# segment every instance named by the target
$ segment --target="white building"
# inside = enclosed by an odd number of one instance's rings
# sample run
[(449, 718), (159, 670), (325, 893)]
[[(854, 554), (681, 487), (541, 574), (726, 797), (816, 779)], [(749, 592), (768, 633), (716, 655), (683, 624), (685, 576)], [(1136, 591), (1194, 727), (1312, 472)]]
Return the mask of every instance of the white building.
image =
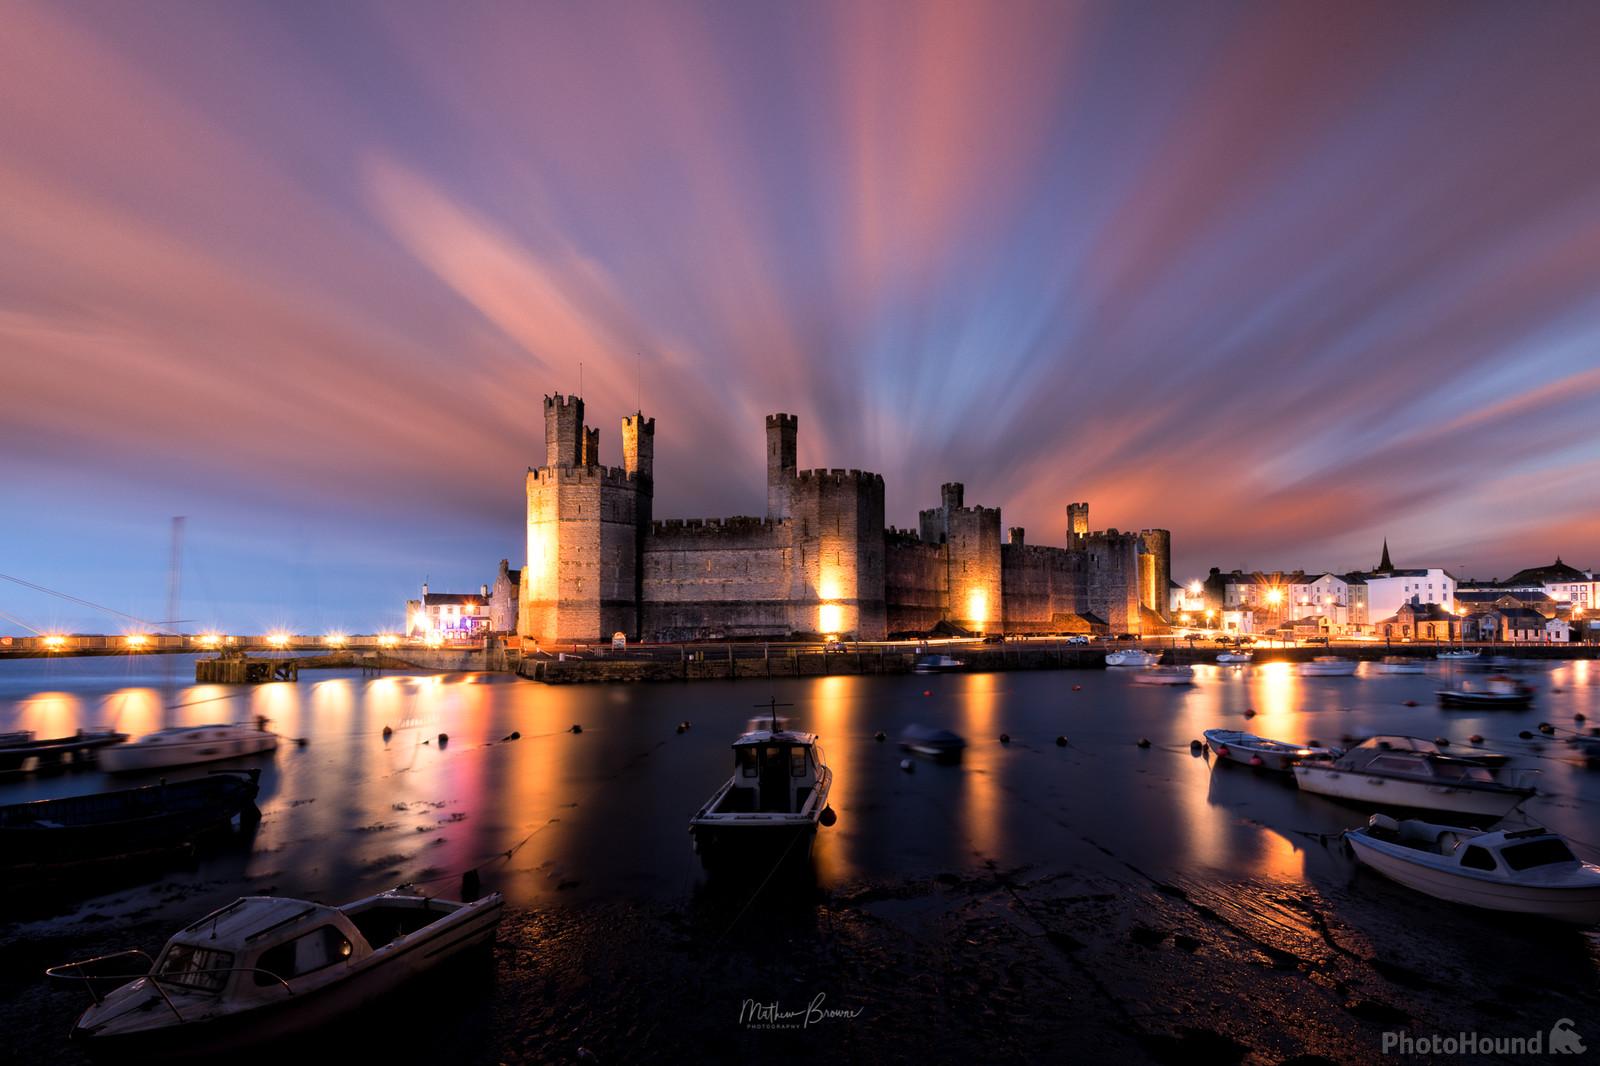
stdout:
[(1384, 619), (1392, 616), (1406, 603), (1437, 604), (1452, 612), (1456, 608), (1454, 594), (1457, 579), (1441, 568), (1394, 570), (1387, 573), (1376, 573), (1366, 576), (1368, 619)]
[(428, 585), (423, 583), (421, 599), (406, 601), (406, 636), (414, 639), (448, 641), (472, 638), (488, 630), (490, 625), (490, 597), (488, 585), (480, 586), (480, 594), (430, 593)]
[(1344, 632), (1351, 623), (1350, 610), (1350, 585), (1346, 579), (1329, 572), (1314, 577), (1306, 576), (1288, 585), (1287, 617), (1293, 621), (1317, 617), (1326, 618), (1330, 629), (1336, 632)]

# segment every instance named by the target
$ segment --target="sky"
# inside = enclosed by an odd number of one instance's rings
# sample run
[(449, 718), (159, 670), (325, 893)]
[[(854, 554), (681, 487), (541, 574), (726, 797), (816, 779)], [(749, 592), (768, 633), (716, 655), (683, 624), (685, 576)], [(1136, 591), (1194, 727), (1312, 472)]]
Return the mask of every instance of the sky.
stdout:
[[(1171, 529), (1176, 579), (1229, 568), (1371, 567), (1386, 536), (1398, 566), (1438, 565), (1485, 578), (1554, 559), (1600, 567), (1600, 9), (1585, 3), (876, 3), (148, 3), (0, 3), (0, 572), (146, 619), (166, 618), (172, 515), (185, 515), (178, 615), (197, 628), (375, 631), (398, 625), (419, 583), (464, 592), (523, 562), (522, 477), (542, 456), (542, 395), (582, 392), (606, 462), (620, 462), (619, 419), (639, 407), (656, 419), (656, 517), (762, 513), (765, 413), (798, 414), (800, 465), (873, 469), (886, 477), (888, 522), (906, 527), (949, 480), (1038, 543), (1063, 543), (1067, 501), (1090, 500), (1093, 527)], [(126, 620), (0, 581), (0, 628), (120, 632)]]

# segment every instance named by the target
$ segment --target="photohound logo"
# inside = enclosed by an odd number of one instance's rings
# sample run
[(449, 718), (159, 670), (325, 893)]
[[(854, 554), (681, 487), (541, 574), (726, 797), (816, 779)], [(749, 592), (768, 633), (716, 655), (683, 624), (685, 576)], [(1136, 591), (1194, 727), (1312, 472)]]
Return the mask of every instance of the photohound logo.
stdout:
[(1452, 1035), (1434, 1034), (1415, 1035), (1407, 1032), (1387, 1032), (1382, 1035), (1382, 1053), (1406, 1056), (1541, 1055), (1577, 1055), (1586, 1053), (1587, 1049), (1571, 1018), (1560, 1018), (1546, 1035), (1542, 1030), (1526, 1036), (1509, 1037), (1484, 1035), (1474, 1032), (1464, 1032)]

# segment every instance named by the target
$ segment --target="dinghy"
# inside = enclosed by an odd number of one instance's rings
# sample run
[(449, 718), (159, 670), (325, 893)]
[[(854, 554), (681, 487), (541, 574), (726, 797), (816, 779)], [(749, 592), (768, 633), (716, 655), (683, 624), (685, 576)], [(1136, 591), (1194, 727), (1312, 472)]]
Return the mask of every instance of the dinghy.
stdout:
[(0, 869), (11, 875), (57, 873), (98, 863), (187, 848), (199, 838), (229, 826), (235, 817), (254, 817), (259, 771), (213, 773), (199, 779), (154, 785), (141, 788), (0, 806)]
[(1193, 667), (1187, 665), (1172, 665), (1168, 666), (1153, 666), (1132, 674), (1133, 683), (1145, 685), (1176, 686), (1192, 685), (1194, 681)]
[(166, 729), (140, 737), (137, 741), (104, 751), (100, 758), (101, 767), (111, 773), (145, 771), (251, 755), (276, 749), (278, 736), (265, 730), (265, 719), (260, 719), (255, 727), (242, 724), (220, 724)]
[(1368, 826), (1347, 831), (1344, 836), (1359, 860), (1391, 880), (1438, 899), (1489, 910), (1537, 916), (1587, 926), (1600, 923), (1600, 867), (1579, 860), (1563, 838), (1541, 827), (1503, 828), (1481, 832), (1411, 820), (1398, 821), (1380, 814), (1371, 816)]
[(1376, 672), (1387, 674), (1421, 674), (1426, 672), (1426, 665), (1422, 660), (1400, 656), (1387, 656), (1373, 666)]
[(1341, 749), (1316, 746), (1299, 746), (1239, 731), (1222, 729), (1210, 729), (1203, 732), (1206, 743), (1219, 760), (1225, 760), (1256, 768), (1289, 773), (1301, 759), (1315, 758), (1333, 759), (1343, 753)]
[[(78, 1019), (70, 1035), (91, 1050), (117, 1056), (207, 1058), (252, 1048), (260, 1041), (300, 1033), (336, 1020), (405, 982), (493, 939), (504, 901), (498, 892), (469, 903), (388, 892), (339, 906), (275, 897), (245, 897), (205, 916), (172, 937), (152, 964), (142, 952), (130, 951), (50, 968), (49, 977), (82, 981), (95, 1000)], [(148, 972), (101, 997), (93, 971), (111, 960), (141, 959), (150, 964)]]
[(1310, 661), (1299, 663), (1297, 673), (1301, 676), (1350, 676), (1356, 672), (1358, 661), (1335, 656), (1319, 656)]
[(1438, 690), (1436, 694), (1442, 707), (1449, 708), (1520, 709), (1530, 706), (1533, 699), (1534, 689), (1505, 675), (1494, 675), (1477, 684), (1464, 680), (1449, 688)]
[(917, 657), (913, 666), (913, 673), (926, 674), (960, 671), (964, 666), (964, 662), (946, 654), (925, 654)]
[(1249, 651), (1226, 651), (1216, 655), (1216, 660), (1219, 664), (1228, 665), (1239, 665), (1252, 663), (1253, 653)]
[(1415, 810), (1494, 818), (1503, 817), (1536, 792), (1529, 782), (1536, 771), (1513, 772), (1496, 769), (1478, 760), (1445, 755), (1431, 741), (1405, 736), (1374, 736), (1332, 760), (1308, 759), (1295, 764), (1293, 771), (1300, 789), (1379, 810)]
[(911, 725), (906, 728), (899, 741), (900, 748), (939, 761), (958, 761), (968, 743), (961, 736), (948, 730), (927, 728), (917, 725)]

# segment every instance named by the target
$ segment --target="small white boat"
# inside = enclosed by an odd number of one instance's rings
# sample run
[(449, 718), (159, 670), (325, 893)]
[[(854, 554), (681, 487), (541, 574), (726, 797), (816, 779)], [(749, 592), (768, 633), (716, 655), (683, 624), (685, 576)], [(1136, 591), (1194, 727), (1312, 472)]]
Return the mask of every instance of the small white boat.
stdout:
[(1132, 679), (1134, 683), (1144, 685), (1179, 686), (1195, 684), (1193, 668), (1188, 665), (1159, 666), (1149, 667), (1134, 673)]
[(921, 674), (952, 672), (960, 670), (965, 666), (964, 662), (946, 654), (925, 654), (917, 657), (913, 666), (913, 672)]
[(1480, 658), (1480, 652), (1477, 650), (1462, 650), (1438, 652), (1436, 658), (1440, 660), (1455, 661), (1461, 661), (1474, 660)]
[(114, 773), (152, 770), (251, 755), (276, 749), (278, 736), (266, 730), (263, 718), (254, 726), (239, 724), (219, 724), (165, 729), (141, 737), (136, 741), (107, 748), (100, 753), (99, 760), (102, 769)]
[(1216, 660), (1219, 664), (1232, 665), (1247, 664), (1253, 661), (1253, 653), (1249, 651), (1227, 651), (1218, 654)]
[(1379, 810), (1417, 810), (1496, 818), (1504, 816), (1537, 792), (1530, 782), (1535, 771), (1512, 772), (1485, 765), (1483, 759), (1447, 756), (1431, 741), (1405, 736), (1374, 736), (1334, 759), (1305, 759), (1295, 765), (1293, 771), (1300, 789)]
[(1441, 705), (1448, 708), (1484, 708), (1519, 709), (1528, 707), (1533, 700), (1534, 690), (1529, 686), (1504, 675), (1496, 675), (1484, 679), (1479, 683), (1463, 680), (1449, 688), (1438, 690), (1436, 694)]
[(1290, 772), (1299, 760), (1310, 758), (1336, 759), (1342, 753), (1341, 749), (1313, 746), (1298, 746), (1239, 731), (1222, 729), (1210, 729), (1203, 732), (1207, 745), (1219, 760), (1226, 760), (1255, 768), (1284, 772)]
[(1426, 666), (1424, 661), (1418, 659), (1400, 656), (1387, 656), (1374, 665), (1374, 670), (1379, 673), (1390, 674), (1421, 674), (1426, 672)]
[(1344, 836), (1359, 860), (1391, 880), (1441, 900), (1485, 909), (1543, 917), (1585, 926), (1600, 923), (1600, 867), (1578, 860), (1562, 837), (1536, 826), (1478, 832), (1410, 820), (1397, 821), (1380, 814), (1372, 816), (1368, 826), (1347, 831)]
[(493, 940), (504, 902), (498, 892), (469, 903), (388, 892), (337, 907), (280, 897), (244, 897), (200, 919), (171, 938), (145, 974), (100, 997), (91, 978), (95, 966), (113, 959), (149, 958), (135, 950), (51, 968), (47, 973), (56, 978), (84, 980), (95, 1000), (78, 1019), (70, 1035), (95, 1051), (117, 1056), (210, 1057), (251, 1047), (259, 1041), (306, 1031), (333, 1021), (453, 957)]
[(940, 761), (958, 762), (967, 744), (964, 738), (950, 730), (926, 728), (918, 725), (910, 725), (903, 732), (899, 742), (900, 748)]
[(1310, 661), (1299, 663), (1297, 673), (1301, 676), (1352, 676), (1356, 671), (1359, 661), (1335, 656), (1319, 656)]
[(1111, 652), (1105, 656), (1106, 665), (1113, 667), (1145, 667), (1152, 666), (1159, 662), (1160, 656), (1138, 648), (1132, 648)]
[(818, 825), (833, 825), (836, 816), (827, 803), (833, 775), (815, 735), (786, 729), (761, 729), (742, 734), (733, 744), (735, 772), (689, 821), (695, 848), (706, 865), (744, 863), (755, 869), (777, 856), (809, 856)]

